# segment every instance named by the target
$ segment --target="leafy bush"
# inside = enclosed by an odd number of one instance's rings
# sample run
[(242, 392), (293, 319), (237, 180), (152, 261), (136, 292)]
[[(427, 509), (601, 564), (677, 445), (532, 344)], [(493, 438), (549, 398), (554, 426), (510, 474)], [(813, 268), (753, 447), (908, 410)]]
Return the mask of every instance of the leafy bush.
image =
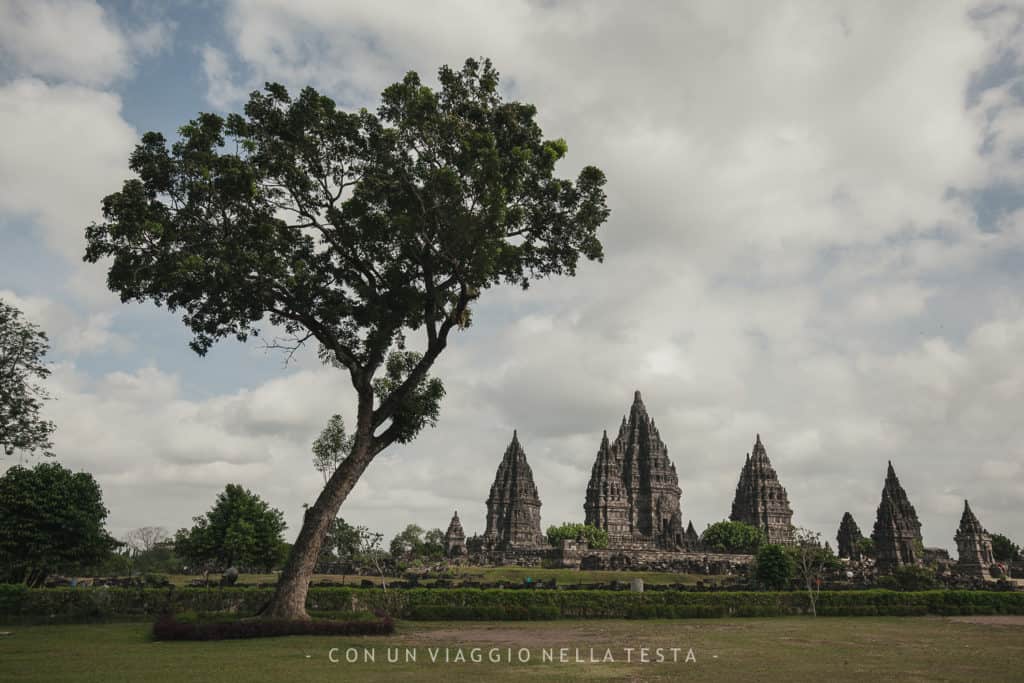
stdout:
[(385, 617), (376, 621), (357, 620), (347, 621), (314, 620), (306, 621), (270, 620), (257, 619), (224, 621), (220, 620), (199, 622), (179, 621), (172, 615), (164, 615), (157, 620), (153, 628), (154, 640), (216, 640), (299, 635), (342, 636), (365, 635), (391, 635), (394, 631), (394, 625), (391, 619)]
[(788, 587), (794, 575), (795, 568), (792, 556), (781, 545), (772, 544), (762, 546), (758, 552), (756, 562), (756, 578), (760, 584), (770, 589), (779, 590)]
[(759, 547), (767, 541), (762, 529), (742, 522), (730, 521), (722, 521), (711, 525), (704, 531), (701, 537), (701, 541), (704, 547), (715, 552), (726, 553), (744, 553), (751, 554), (756, 553)]
[[(806, 596), (800, 592), (681, 591), (665, 590), (638, 593), (606, 590), (448, 589), (421, 588), (382, 591), (376, 588), (310, 588), (306, 607), (314, 614), (335, 616), (350, 621), (365, 613), (380, 613), (403, 619), (517, 619), (669, 618), (796, 615), (808, 612)], [(236, 618), (255, 614), (269, 601), (273, 588), (200, 588), (166, 589), (130, 588), (27, 589), (23, 586), (0, 586), (0, 623), (153, 618), (162, 614), (202, 614), (207, 621), (215, 614)], [(820, 615), (855, 616), (933, 614), (1024, 614), (1024, 592), (931, 590), (927, 591), (853, 590), (820, 592), (817, 603)]]
[(552, 547), (560, 547), (563, 540), (574, 540), (582, 535), (591, 548), (600, 549), (608, 547), (608, 535), (606, 531), (589, 524), (566, 522), (558, 526), (549, 526), (546, 534), (548, 542)]

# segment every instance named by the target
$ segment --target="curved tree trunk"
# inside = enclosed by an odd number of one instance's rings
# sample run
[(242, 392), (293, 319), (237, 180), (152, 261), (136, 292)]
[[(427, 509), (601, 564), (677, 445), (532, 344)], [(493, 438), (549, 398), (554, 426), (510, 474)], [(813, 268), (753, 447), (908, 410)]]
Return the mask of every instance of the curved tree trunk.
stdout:
[(306, 510), (302, 526), (278, 582), (274, 595), (261, 613), (261, 617), (269, 619), (309, 620), (305, 605), (309, 586), (323, 542), (342, 504), (375, 455), (370, 420), (372, 401), (370, 397), (367, 407), (360, 401), (358, 426), (352, 451), (330, 478), (314, 504)]

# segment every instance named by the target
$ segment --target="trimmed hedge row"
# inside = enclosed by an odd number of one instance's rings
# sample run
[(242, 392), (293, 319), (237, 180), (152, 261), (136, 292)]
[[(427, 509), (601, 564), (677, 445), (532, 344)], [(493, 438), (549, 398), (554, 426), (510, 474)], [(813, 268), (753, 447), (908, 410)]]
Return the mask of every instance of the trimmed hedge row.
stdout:
[(199, 641), (255, 638), (294, 635), (339, 636), (368, 635), (388, 635), (394, 633), (394, 623), (388, 618), (372, 621), (361, 620), (351, 621), (318, 620), (302, 621), (270, 620), (246, 620), (199, 622), (178, 621), (172, 615), (164, 615), (157, 620), (153, 628), (154, 640), (176, 640)]
[[(487, 589), (429, 589), (389, 590), (334, 587), (310, 589), (307, 604), (311, 611), (325, 613), (381, 612), (396, 618), (427, 620), (598, 618), (667, 618), (794, 615), (808, 613), (808, 598), (804, 592), (715, 592), (663, 591), (639, 593), (594, 590), (542, 591)], [(0, 622), (23, 621), (81, 621), (93, 619), (150, 618), (161, 614), (187, 612), (253, 615), (270, 599), (272, 588), (181, 588), (173, 589), (124, 588), (30, 589), (20, 585), (0, 585)], [(870, 590), (822, 592), (817, 603), (819, 615), (850, 616), (993, 614), (1024, 614), (1024, 592), (934, 590), (915, 592)]]

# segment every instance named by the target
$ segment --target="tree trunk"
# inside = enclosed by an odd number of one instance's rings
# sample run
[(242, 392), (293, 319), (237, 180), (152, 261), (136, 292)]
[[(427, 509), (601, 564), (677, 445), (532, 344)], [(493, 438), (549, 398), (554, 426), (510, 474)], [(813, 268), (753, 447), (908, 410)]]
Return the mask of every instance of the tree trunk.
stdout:
[(267, 606), (260, 613), (265, 619), (310, 620), (305, 607), (309, 586), (323, 542), (342, 504), (374, 456), (370, 417), (372, 413), (372, 395), (360, 398), (358, 425), (352, 452), (339, 466), (329, 480), (314, 504), (306, 510), (302, 526), (277, 584), (275, 592)]

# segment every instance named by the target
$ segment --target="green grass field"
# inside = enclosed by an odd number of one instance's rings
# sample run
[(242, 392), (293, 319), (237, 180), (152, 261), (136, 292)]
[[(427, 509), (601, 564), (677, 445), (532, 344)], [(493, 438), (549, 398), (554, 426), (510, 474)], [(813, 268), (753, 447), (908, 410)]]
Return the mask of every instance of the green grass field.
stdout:
[[(465, 581), (491, 583), (502, 581), (520, 583), (529, 577), (537, 581), (556, 579), (560, 585), (607, 583), (614, 581), (628, 581), (635, 577), (640, 577), (648, 584), (694, 584), (699, 581), (719, 583), (724, 577), (712, 575), (695, 575), (667, 572), (612, 571), (511, 567), (475, 567), (455, 568), (452, 580), (456, 582)], [(362, 580), (367, 579), (379, 584), (380, 576), (345, 576), (330, 574), (318, 574), (313, 576), (313, 582), (325, 582), (357, 586)], [(248, 584), (274, 584), (277, 579), (277, 574), (240, 574), (238, 582)], [(192, 575), (170, 575), (169, 579), (175, 586), (183, 586), (200, 577)], [(219, 574), (210, 574), (210, 582), (218, 582)], [(431, 585), (435, 579), (424, 579), (422, 585)]]
[[(627, 680), (793, 680), (1024, 681), (1024, 621), (1021, 617), (794, 618), (655, 621), (592, 621), (445, 623), (401, 623), (396, 635), (384, 638), (295, 637), (202, 643), (151, 642), (148, 624), (128, 623), (0, 628), (13, 634), (0, 637), (0, 681), (305, 681), (477, 680), (502, 681)], [(461, 648), (467, 660), (478, 647), (484, 662), (443, 662), (445, 648)], [(640, 663), (638, 648), (628, 664), (624, 647), (648, 647), (650, 663)], [(599, 660), (609, 647), (615, 663), (589, 663), (591, 647)], [(529, 648), (530, 663), (516, 663), (518, 648)], [(388, 648), (397, 648), (401, 663), (387, 663)], [(654, 663), (657, 647), (665, 648), (666, 663)], [(349, 647), (359, 655), (357, 664), (344, 662)], [(376, 662), (361, 661), (366, 649), (375, 651)], [(502, 660), (499, 664), (486, 661), (492, 648)], [(543, 662), (544, 648), (551, 649), (555, 662)], [(406, 651), (416, 651), (416, 663), (404, 662)], [(680, 648), (678, 663), (670, 663), (672, 647)], [(437, 649), (439, 662), (431, 664), (429, 647)], [(691, 647), (696, 661), (683, 661)], [(559, 662), (562, 647), (566, 647), (566, 663)], [(585, 663), (575, 663), (577, 647)], [(332, 647), (340, 663), (329, 660)]]

